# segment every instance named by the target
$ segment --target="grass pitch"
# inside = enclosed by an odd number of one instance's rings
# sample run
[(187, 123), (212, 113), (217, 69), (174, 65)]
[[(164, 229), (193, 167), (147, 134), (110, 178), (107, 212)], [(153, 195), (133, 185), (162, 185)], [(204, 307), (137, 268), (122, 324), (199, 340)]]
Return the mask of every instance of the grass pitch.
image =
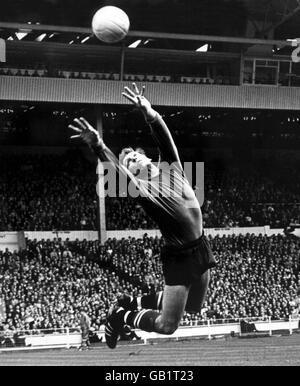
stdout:
[(199, 340), (158, 342), (154, 344), (140, 344), (120, 345), (114, 350), (108, 349), (105, 344), (92, 348), (88, 351), (79, 351), (75, 348), (32, 351), (14, 351), (0, 352), (0, 366), (131, 366), (238, 366), (300, 366), (300, 334), (294, 334), (290, 336), (278, 336), (241, 339), (233, 338), (214, 340)]

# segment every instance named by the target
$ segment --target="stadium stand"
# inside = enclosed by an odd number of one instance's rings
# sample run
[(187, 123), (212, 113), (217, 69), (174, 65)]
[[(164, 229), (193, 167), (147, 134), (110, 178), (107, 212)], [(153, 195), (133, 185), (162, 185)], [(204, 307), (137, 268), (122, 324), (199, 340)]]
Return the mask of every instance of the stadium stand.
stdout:
[[(124, 141), (151, 146), (149, 138), (135, 113), (119, 102), (121, 81), (150, 83), (148, 89), (172, 130), (176, 144), (184, 149), (189, 161), (202, 160), (212, 150), (224, 167), (208, 162), (205, 167), (205, 200), (202, 206), (204, 228), (248, 227), (248, 235), (214, 236), (210, 241), (218, 262), (218, 269), (213, 270), (208, 295), (201, 313), (184, 315), (182, 325), (196, 325), (208, 320), (214, 321), (252, 317), (256, 318), (287, 319), (293, 310), (291, 304), (300, 286), (300, 240), (282, 235), (267, 236), (251, 234), (251, 227), (269, 225), (273, 228), (284, 228), (291, 223), (300, 223), (299, 134), (299, 100), (295, 87), (299, 87), (299, 65), (291, 59), (295, 47), (286, 37), (297, 36), (297, 23), (285, 23), (295, 12), (283, 2), (277, 2), (276, 20), (269, 20), (260, 2), (252, 9), (247, 2), (223, 1), (197, 2), (196, 13), (191, 6), (182, 14), (182, 1), (169, 1), (179, 21), (160, 12), (149, 18), (148, 14), (156, 5), (137, 7), (134, 1), (131, 6), (131, 15), (136, 15), (134, 28), (143, 31), (162, 31), (145, 33), (137, 50), (129, 47), (140, 35), (130, 36), (114, 46), (105, 45), (91, 35), (90, 24), (91, 8), (74, 2), (71, 14), (68, 2), (61, 1), (60, 13), (55, 1), (41, 1), (40, 10), (44, 15), (40, 22), (29, 21), (21, 37), (24, 26), (11, 22), (14, 13), (17, 20), (33, 20), (34, 15), (25, 2), (4, 7), (2, 17), (11, 23), (1, 23), (0, 36), (6, 52), (1, 52), (0, 75), (2, 101), (0, 111), (0, 145), (7, 148), (0, 156), (0, 231), (40, 231), (99, 230), (96, 163), (85, 155), (83, 149), (70, 150), (68, 124), (74, 116), (84, 116), (102, 122), (105, 139), (116, 148), (124, 145)], [(4, 298), (6, 318), (0, 329), (0, 345), (13, 346), (19, 333), (37, 334), (42, 330), (48, 333), (78, 326), (80, 311), (84, 306), (91, 319), (93, 329), (98, 330), (105, 322), (108, 309), (114, 299), (124, 291), (134, 296), (161, 290), (163, 286), (160, 258), (162, 239), (146, 236), (142, 238), (108, 239), (103, 246), (99, 241), (26, 240), (24, 248), (14, 252), (0, 251), (0, 301)], [(157, 227), (137, 202), (129, 198), (112, 197), (105, 200), (107, 230), (149, 230)], [(254, 30), (257, 15), (272, 27), (266, 37), (262, 31)], [(35, 156), (27, 146), (48, 148)], [(176, 31), (180, 38), (158, 36), (163, 32)], [(280, 150), (291, 152), (292, 163), (286, 162)], [(10, 146), (23, 148), (24, 154), (15, 155)], [(198, 38), (190, 40), (183, 37), (187, 34), (197, 34)], [(277, 29), (282, 24), (292, 29)], [(171, 9), (168, 5), (164, 11), (169, 15)], [(66, 154), (59, 147), (68, 147)], [(269, 153), (262, 157), (256, 154)]]
[[(80, 308), (85, 305), (92, 320), (92, 327), (98, 329), (104, 323), (107, 311), (113, 299), (124, 291), (134, 296), (160, 290), (163, 284), (159, 254), (162, 243), (161, 239), (145, 236), (141, 239), (130, 238), (121, 240), (109, 239), (102, 247), (99, 242), (76, 241), (72, 242), (58, 240), (50, 241), (27, 241), (27, 249), (14, 253), (0, 251), (0, 297), (5, 296), (7, 307), (7, 318), (4, 330), (30, 330), (34, 333), (46, 328), (50, 332), (60, 328), (77, 326)], [(219, 262), (218, 270), (213, 270), (208, 296), (201, 314), (192, 315), (185, 314), (183, 323), (189, 324), (208, 319), (221, 319), (270, 316), (274, 319), (287, 318), (291, 311), (290, 300), (295, 296), (300, 280), (300, 264), (299, 253), (300, 241), (280, 235), (270, 237), (249, 235), (243, 236), (216, 237), (210, 239), (213, 250)]]
[[(1, 174), (0, 179), (0, 231), (15, 230), (97, 230), (97, 212), (96, 179), (95, 166), (88, 161), (80, 154), (71, 151), (64, 155), (40, 156), (1, 156), (0, 165)], [(294, 175), (293, 179), (282, 178), (283, 172), (277, 173), (284, 168), (276, 169), (277, 179), (270, 178), (269, 169), (259, 173), (253, 168), (248, 165), (247, 174), (245, 168), (227, 169), (221, 172), (213, 169), (205, 168), (205, 201), (202, 209), (205, 227), (225, 227), (258, 226), (270, 225), (275, 228), (285, 227), (291, 222), (300, 223), (300, 214), (299, 175), (292, 169), (288, 171), (288, 176)], [(142, 208), (131, 198), (108, 198), (106, 200), (106, 211), (107, 229), (113, 230), (132, 229), (156, 229), (155, 223), (146, 216)]]
[[(26, 69), (22, 68), (0, 68), (0, 75), (9, 76), (41, 77), (61, 78), (70, 79), (101, 80), (120, 80), (120, 77), (118, 73), (102, 73), (86, 71), (69, 71), (58, 69), (52, 69), (49, 71), (44, 65), (43, 67), (33, 69), (31, 68)], [(133, 81), (169, 83), (183, 83), (194, 84), (211, 85), (215, 84), (222, 85), (226, 85), (231, 84), (229, 77), (219, 76), (215, 78), (194, 76), (173, 76), (150, 74), (124, 74), (124, 81)]]

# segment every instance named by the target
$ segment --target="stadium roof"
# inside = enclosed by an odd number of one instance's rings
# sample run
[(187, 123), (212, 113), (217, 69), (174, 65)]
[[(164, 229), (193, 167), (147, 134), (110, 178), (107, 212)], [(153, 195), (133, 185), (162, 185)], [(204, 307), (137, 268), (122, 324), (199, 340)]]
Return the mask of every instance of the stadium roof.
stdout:
[[(172, 60), (175, 60), (178, 50), (194, 53), (203, 46), (207, 52), (201, 52), (202, 56), (210, 60), (215, 58), (208, 55), (217, 55), (217, 60), (221, 60), (220, 53), (227, 55), (227, 59), (232, 59), (232, 54), (239, 53), (243, 47), (248, 47), (255, 44), (267, 44), (281, 48), (292, 44), (285, 41), (289, 38), (297, 38), (298, 25), (300, 21), (300, 5), (299, 0), (106, 0), (102, 1), (96, 0), (11, 0), (2, 8), (0, 23), (0, 38), (7, 40), (8, 53), (26, 58), (33, 58), (37, 49), (42, 52), (57, 58), (62, 55), (65, 49), (65, 44), (79, 46), (96, 46), (103, 49), (104, 60), (107, 55), (119, 55), (119, 51), (107, 53), (107, 45), (98, 41), (93, 35), (91, 29), (91, 20), (94, 12), (102, 6), (110, 4), (122, 7), (129, 15), (131, 22), (131, 27), (128, 37), (122, 42), (111, 46), (112, 51), (122, 45), (129, 47), (133, 46), (146, 51), (151, 56), (151, 49), (164, 50), (169, 54), (173, 49), (174, 53)], [(86, 50), (81, 53), (95, 57), (92, 47), (90, 53)], [(247, 27), (250, 23), (252, 27), (252, 34), (247, 34)], [(285, 51), (277, 51), (276, 55), (286, 55), (290, 53)], [(266, 33), (275, 27), (275, 33), (272, 39), (272, 35)], [(101, 52), (99, 51), (96, 58), (99, 59)], [(64, 55), (71, 54), (69, 49)]]
[(2, 7), (0, 21), (23, 23), (27, 22), (54, 25), (81, 27), (89, 28), (92, 17), (96, 10), (105, 5), (117, 5), (126, 11), (130, 18), (132, 30), (180, 33), (222, 36), (245, 36), (247, 20), (263, 22), (257, 33), (261, 38), (265, 28), (276, 27), (276, 39), (298, 36), (287, 36), (298, 32), (300, 20), (300, 9), (299, 0), (101, 0), (9, 0)]

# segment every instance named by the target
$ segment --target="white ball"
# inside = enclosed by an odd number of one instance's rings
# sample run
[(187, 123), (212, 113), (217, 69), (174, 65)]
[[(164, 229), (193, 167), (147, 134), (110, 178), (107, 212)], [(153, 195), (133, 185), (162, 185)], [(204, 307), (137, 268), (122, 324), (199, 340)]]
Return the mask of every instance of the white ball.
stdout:
[(129, 18), (125, 12), (121, 9), (117, 7), (113, 6), (106, 6), (101, 8), (97, 11), (93, 17), (92, 22), (92, 28), (93, 32), (98, 39), (106, 43), (115, 43), (122, 40), (127, 34), (129, 30), (130, 24)]

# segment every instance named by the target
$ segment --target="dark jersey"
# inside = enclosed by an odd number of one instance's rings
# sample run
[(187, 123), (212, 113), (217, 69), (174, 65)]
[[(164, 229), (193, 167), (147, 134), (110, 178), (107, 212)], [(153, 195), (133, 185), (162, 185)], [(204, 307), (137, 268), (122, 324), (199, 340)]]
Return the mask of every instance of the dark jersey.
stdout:
[(159, 175), (148, 179), (140, 179), (132, 175), (127, 168), (120, 164), (108, 149), (105, 150), (102, 159), (109, 160), (117, 167), (119, 171), (127, 174), (140, 194), (138, 200), (148, 215), (155, 221), (156, 221), (167, 244), (174, 245), (181, 245), (199, 238), (202, 234), (202, 216), (199, 203), (191, 186), (185, 175), (179, 158), (177, 149), (168, 128), (160, 115), (158, 113), (156, 117), (150, 124), (152, 135), (156, 142), (160, 152), (162, 162), (159, 168)]
[(139, 185), (143, 196), (139, 200), (148, 215), (158, 224), (166, 243), (174, 245), (179, 244), (181, 245), (187, 242), (192, 241), (200, 237), (202, 233), (202, 217), (199, 203), (191, 186), (184, 173), (179, 157), (178, 152), (168, 128), (159, 114), (151, 124), (151, 131), (159, 149), (161, 156), (162, 164), (159, 169), (161, 173), (149, 181), (139, 180)]

